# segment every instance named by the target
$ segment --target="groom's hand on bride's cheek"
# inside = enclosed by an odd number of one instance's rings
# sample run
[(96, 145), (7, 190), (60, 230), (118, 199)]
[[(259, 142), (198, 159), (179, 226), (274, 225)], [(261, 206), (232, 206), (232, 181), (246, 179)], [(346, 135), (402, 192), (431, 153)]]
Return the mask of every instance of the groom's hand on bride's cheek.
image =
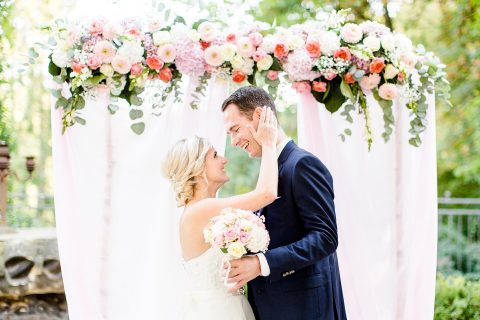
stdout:
[(245, 256), (239, 259), (234, 260), (230, 261), (231, 269), (229, 274), (228, 283), (235, 283), (235, 286), (229, 289), (229, 292), (234, 292), (245, 285), (249, 281), (257, 277), (261, 274), (260, 263), (258, 258), (255, 254), (251, 256)]

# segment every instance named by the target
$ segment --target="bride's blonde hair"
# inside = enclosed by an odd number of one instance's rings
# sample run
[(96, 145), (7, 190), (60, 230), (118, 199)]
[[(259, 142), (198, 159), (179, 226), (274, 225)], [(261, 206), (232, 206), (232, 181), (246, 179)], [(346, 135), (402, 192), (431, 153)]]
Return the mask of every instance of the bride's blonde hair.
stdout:
[(167, 155), (163, 164), (163, 170), (166, 177), (171, 181), (175, 194), (178, 208), (185, 205), (193, 198), (195, 189), (197, 182), (196, 178), (204, 174), (206, 156), (211, 146), (210, 142), (206, 139), (195, 136), (194, 137), (183, 139), (177, 142), (170, 150)]

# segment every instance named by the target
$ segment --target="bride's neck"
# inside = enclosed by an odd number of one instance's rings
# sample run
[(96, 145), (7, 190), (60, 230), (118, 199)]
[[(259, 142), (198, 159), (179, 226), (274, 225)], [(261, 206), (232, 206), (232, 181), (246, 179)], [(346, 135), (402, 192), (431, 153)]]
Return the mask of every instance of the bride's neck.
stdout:
[(213, 186), (207, 187), (203, 185), (204, 186), (198, 186), (195, 190), (194, 195), (190, 201), (188, 202), (191, 203), (195, 202), (208, 198), (212, 198), (216, 197), (217, 192), (219, 188), (219, 186)]

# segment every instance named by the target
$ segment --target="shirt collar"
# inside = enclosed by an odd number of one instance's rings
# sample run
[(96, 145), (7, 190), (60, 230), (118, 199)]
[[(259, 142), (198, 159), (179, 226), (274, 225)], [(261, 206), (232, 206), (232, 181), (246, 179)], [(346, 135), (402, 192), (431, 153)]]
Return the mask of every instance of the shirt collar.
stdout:
[(278, 143), (276, 147), (277, 159), (278, 159), (281, 153), (285, 147), (288, 142), (292, 140), (290, 137), (287, 137), (279, 143)]

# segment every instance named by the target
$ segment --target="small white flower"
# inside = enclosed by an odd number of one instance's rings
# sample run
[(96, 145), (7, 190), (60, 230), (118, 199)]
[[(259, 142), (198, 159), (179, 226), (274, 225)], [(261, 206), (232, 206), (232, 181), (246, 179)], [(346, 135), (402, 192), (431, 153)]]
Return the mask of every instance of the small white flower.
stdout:
[(294, 36), (289, 37), (286, 42), (286, 44), (289, 50), (294, 50), (298, 48), (303, 47), (305, 44), (304, 40), (299, 36), (298, 35), (294, 35)]
[(244, 60), (244, 64), (243, 65), (240, 69), (244, 74), (249, 75), (253, 73), (254, 61), (254, 60), (249, 58), (245, 58)]
[(413, 50), (413, 46), (411, 40), (403, 34), (399, 33), (396, 33), (394, 36), (395, 41), (395, 45), (399, 52), (403, 53), (405, 52), (409, 52)]
[(197, 30), (193, 29), (192, 29), (190, 30), (189, 30), (188, 34), (188, 38), (193, 41), (196, 42), (198, 42), (199, 41), (201, 37)]
[(270, 35), (268, 35), (264, 37), (261, 45), (259, 47), (268, 53), (272, 53), (274, 50), (276, 42), (277, 42), (274, 36)]

